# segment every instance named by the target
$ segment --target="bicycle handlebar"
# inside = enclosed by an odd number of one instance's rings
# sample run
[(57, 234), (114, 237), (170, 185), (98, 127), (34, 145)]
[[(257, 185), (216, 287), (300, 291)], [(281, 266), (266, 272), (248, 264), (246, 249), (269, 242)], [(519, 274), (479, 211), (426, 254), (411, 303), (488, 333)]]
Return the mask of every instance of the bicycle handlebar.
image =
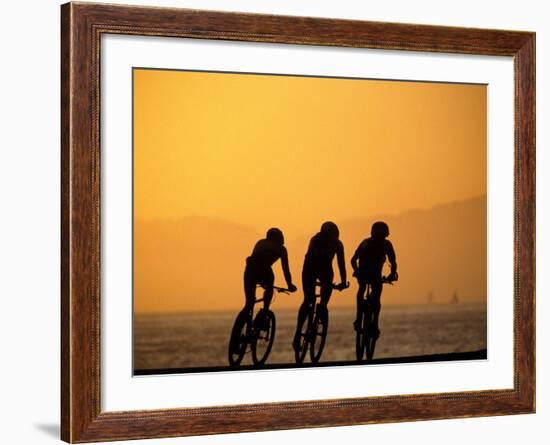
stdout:
[[(332, 289), (336, 290), (341, 291), (345, 289), (349, 288), (350, 284), (349, 281), (344, 284), (338, 284), (332, 283), (331, 285)], [(316, 286), (322, 286), (322, 284), (320, 281), (316, 281)]]
[[(292, 292), (287, 288), (285, 288), (276, 286), (272, 286), (270, 287), (279, 293), (284, 293), (289, 294)], [(260, 287), (264, 289), (267, 289), (269, 286), (258, 284), (258, 287)]]

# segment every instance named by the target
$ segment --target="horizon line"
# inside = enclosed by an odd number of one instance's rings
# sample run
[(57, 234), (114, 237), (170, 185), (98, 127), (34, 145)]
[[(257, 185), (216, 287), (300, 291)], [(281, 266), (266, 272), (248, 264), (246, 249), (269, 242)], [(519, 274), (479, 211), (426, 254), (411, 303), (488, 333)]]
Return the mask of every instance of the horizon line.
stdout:
[[(178, 309), (170, 311), (168, 310), (155, 311), (157, 310), (147, 311), (133, 311), (134, 315), (162, 315), (185, 314), (203, 314), (215, 312), (233, 312), (237, 313), (244, 308), (241, 306), (237, 308), (230, 308), (194, 309), (188, 310)], [(435, 301), (431, 303), (384, 303), (384, 307), (407, 307), (430, 306), (452, 306), (454, 307), (468, 305), (487, 305), (487, 300), (481, 300), (479, 301), (464, 301), (456, 303)], [(347, 309), (352, 310), (355, 312), (356, 308), (354, 305), (346, 305), (344, 306), (337, 306), (329, 308), (329, 310)], [(297, 308), (288, 306), (284, 307), (274, 308), (274, 313), (278, 310), (297, 310)]]

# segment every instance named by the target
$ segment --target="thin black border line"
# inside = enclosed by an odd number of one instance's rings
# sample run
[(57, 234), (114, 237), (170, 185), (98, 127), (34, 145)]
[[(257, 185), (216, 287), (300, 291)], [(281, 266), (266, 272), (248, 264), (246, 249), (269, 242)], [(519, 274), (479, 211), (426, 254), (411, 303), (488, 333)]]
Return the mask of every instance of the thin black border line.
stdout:
[[(372, 362), (352, 360), (320, 362), (319, 363), (305, 362), (301, 364), (293, 363), (273, 363), (261, 366), (248, 365), (233, 367), (229, 365), (223, 366), (215, 366), (168, 368), (134, 369), (134, 377), (141, 377), (154, 376), (158, 377), (208, 373), (225, 373), (237, 371), (247, 372), (254, 371), (273, 371), (318, 368), (365, 367), (363, 366), (375, 367), (391, 365), (395, 366), (402, 365), (422, 365), (456, 363), (488, 362), (488, 352), (486, 348), (480, 350), (452, 353), (439, 353), (422, 356), (400, 357), (391, 357), (376, 359)], [(453, 356), (457, 358), (448, 358)], [(409, 360), (417, 359), (413, 361)]]
[[(243, 371), (261, 371), (303, 369), (328, 367), (333, 368), (368, 365), (368, 363), (346, 363), (332, 362), (316, 363), (310, 366), (301, 364), (273, 364), (273, 367), (237, 368), (217, 366), (185, 368), (173, 368), (173, 371), (167, 371), (171, 368), (163, 368), (155, 369), (150, 372), (139, 370), (136, 374), (135, 361), (135, 269), (134, 252), (135, 236), (135, 180), (134, 176), (135, 166), (135, 120), (135, 82), (135, 71), (139, 70), (146, 71), (161, 71), (193, 73), (247, 75), (253, 76), (311, 78), (346, 80), (386, 81), (393, 82), (440, 84), (475, 86), (483, 86), (488, 87), (489, 83), (478, 83), (422, 80), (357, 77), (331, 76), (299, 74), (261, 73), (251, 72), (181, 69), (132, 66), (131, 71), (131, 157), (132, 170), (131, 175), (131, 183), (132, 195), (131, 212), (132, 218), (131, 225), (132, 245), (131, 249), (132, 257), (131, 271), (132, 315), (132, 347), (131, 356), (132, 360), (131, 373), (131, 378), (153, 376), (166, 376), (213, 373)], [(485, 348), (485, 358), (461, 359), (445, 359), (422, 361), (388, 363), (384, 362), (370, 365), (405, 364), (424, 364), (468, 361), (488, 361), (489, 351)], [(488, 339), (488, 325), (485, 338)]]
[(258, 76), (283, 77), (314, 78), (325, 79), (348, 80), (382, 81), (389, 82), (418, 83), (443, 84), (474, 86), (488, 86), (490, 83), (465, 82), (447, 81), (402, 79), (380, 78), (371, 77), (343, 76), (316, 75), (310, 74), (291, 74), (283, 73), (236, 71), (187, 69), (132, 66), (132, 70), (155, 71), (183, 72), (192, 73), (219, 74)]
[(134, 124), (135, 116), (135, 99), (134, 101), (135, 93), (135, 71), (132, 66), (131, 73), (131, 188), (132, 192), (131, 195), (131, 238), (131, 291), (132, 305), (131, 310), (132, 314), (131, 319), (132, 323), (131, 328), (131, 342), (132, 346), (131, 357), (131, 378), (135, 376), (135, 284), (134, 286), (135, 278), (135, 207), (135, 196), (134, 189), (135, 179), (134, 175), (135, 169), (135, 128)]

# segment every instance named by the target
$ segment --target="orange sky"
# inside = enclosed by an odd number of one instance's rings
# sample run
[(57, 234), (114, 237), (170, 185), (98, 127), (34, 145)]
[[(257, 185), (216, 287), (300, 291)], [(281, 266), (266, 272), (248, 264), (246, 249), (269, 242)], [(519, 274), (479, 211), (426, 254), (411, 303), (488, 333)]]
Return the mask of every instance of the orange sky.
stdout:
[[(155, 236), (135, 234), (135, 304), (138, 311), (239, 307), (242, 303), (242, 265), (257, 236), (273, 225), (283, 229), (288, 239), (310, 238), (323, 220), (348, 221), (379, 215), (397, 215), (411, 209), (426, 209), (442, 204), (486, 195), (486, 86), (474, 85), (186, 72), (135, 69), (134, 74), (134, 211), (136, 227), (147, 222), (195, 220), (193, 232), (179, 234), (179, 238), (194, 236), (172, 251), (167, 243), (163, 254), (157, 253)], [(198, 229), (195, 221), (224, 221), (250, 230), (249, 238), (244, 237), (234, 281), (229, 284), (235, 302), (228, 305), (211, 296), (219, 292), (215, 284), (196, 287), (197, 271), (186, 275), (187, 266), (163, 278), (165, 286), (159, 296), (159, 270), (153, 265), (180, 261), (184, 264), (205, 259), (186, 257), (186, 243), (201, 243), (197, 238), (216, 237), (205, 222)], [(298, 285), (303, 252), (297, 252), (295, 264), (290, 264)], [(202, 282), (209, 281), (208, 267), (227, 267), (221, 259), (219, 264), (206, 263)], [(350, 245), (347, 249), (347, 262), (356, 246)], [(186, 287), (193, 290), (193, 299), (186, 296)], [(207, 248), (203, 255), (212, 255)]]

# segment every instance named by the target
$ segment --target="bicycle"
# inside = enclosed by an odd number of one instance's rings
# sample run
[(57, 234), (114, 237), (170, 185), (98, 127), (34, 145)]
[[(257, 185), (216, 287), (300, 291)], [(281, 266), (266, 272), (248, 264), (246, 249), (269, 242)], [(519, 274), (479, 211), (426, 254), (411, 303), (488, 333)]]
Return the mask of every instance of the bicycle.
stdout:
[[(299, 329), (299, 335), (300, 339), (297, 348), (295, 348), (295, 357), (296, 363), (301, 364), (304, 360), (309, 349), (310, 355), (310, 359), (313, 364), (319, 361), (325, 345), (328, 328), (329, 317), (328, 316), (328, 308), (318, 303), (321, 298), (321, 292), (315, 294), (315, 301), (309, 306), (307, 317), (305, 317)], [(349, 287), (349, 282), (342, 286), (332, 283), (332, 289), (341, 291)], [(321, 283), (317, 280), (316, 287), (321, 287)]]
[[(374, 321), (375, 315), (372, 309), (372, 304), (369, 298), (371, 294), (372, 287), (371, 284), (367, 284), (367, 288), (363, 299), (359, 302), (358, 313), (358, 318), (355, 323), (356, 337), (356, 356), (358, 361), (362, 361), (365, 354), (368, 362), (372, 361), (379, 333), (374, 333)], [(382, 284), (388, 284), (393, 285), (393, 282), (386, 277), (382, 277)]]
[[(239, 366), (246, 352), (249, 344), (253, 362), (256, 366), (263, 365), (266, 361), (272, 348), (276, 330), (276, 322), (274, 313), (270, 310), (260, 309), (254, 318), (254, 305), (250, 310), (244, 309), (237, 315), (231, 333), (228, 350), (228, 358), (230, 366)], [(279, 293), (290, 293), (289, 289), (273, 286), (273, 289)], [(254, 304), (265, 301), (263, 297), (261, 298), (256, 298)], [(259, 285), (257, 286), (266, 289), (266, 286)]]

